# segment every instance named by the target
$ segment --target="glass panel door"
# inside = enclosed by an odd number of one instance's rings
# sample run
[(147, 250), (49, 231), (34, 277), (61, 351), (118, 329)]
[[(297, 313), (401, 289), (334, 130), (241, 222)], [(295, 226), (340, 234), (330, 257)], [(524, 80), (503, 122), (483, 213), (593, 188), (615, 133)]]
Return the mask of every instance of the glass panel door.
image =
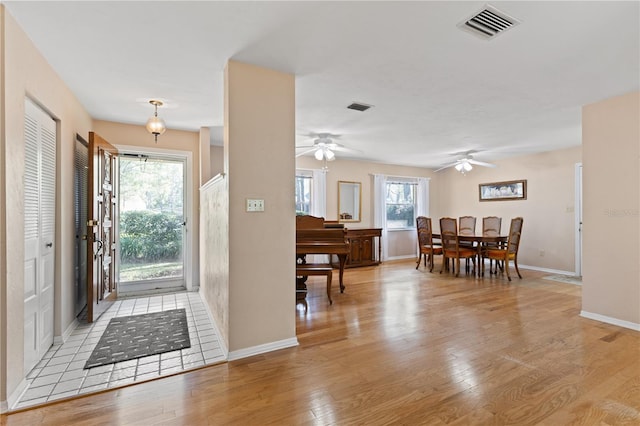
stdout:
[(137, 290), (149, 290), (170, 287), (185, 287), (184, 272), (185, 219), (185, 160), (126, 153), (120, 156), (120, 197), (119, 240), (120, 246), (119, 279), (121, 291), (131, 290), (132, 286)]

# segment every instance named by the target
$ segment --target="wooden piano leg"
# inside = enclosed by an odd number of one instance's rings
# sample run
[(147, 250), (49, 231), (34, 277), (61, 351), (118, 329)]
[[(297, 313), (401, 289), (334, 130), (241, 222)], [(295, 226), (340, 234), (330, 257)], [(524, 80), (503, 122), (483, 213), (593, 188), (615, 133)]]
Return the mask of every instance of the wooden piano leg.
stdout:
[(347, 254), (342, 254), (338, 255), (340, 265), (339, 272), (339, 281), (340, 289), (341, 293), (343, 293), (345, 288), (343, 281), (343, 276), (345, 264), (346, 264)]

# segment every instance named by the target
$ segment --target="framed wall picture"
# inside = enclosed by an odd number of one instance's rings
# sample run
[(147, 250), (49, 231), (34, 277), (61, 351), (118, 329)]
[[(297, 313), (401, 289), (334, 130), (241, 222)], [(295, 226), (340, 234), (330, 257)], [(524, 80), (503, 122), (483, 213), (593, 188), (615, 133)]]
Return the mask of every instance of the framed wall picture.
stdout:
[(497, 182), (491, 183), (479, 184), (479, 201), (492, 201), (515, 200), (526, 200), (527, 196), (527, 180), (514, 180), (512, 181)]

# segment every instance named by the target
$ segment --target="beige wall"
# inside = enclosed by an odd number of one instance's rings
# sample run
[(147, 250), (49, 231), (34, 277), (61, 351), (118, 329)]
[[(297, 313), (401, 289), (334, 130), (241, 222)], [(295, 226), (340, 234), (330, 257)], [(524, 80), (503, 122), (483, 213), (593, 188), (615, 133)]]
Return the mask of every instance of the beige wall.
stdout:
[(585, 106), (583, 110), (583, 174), (584, 192), (583, 237), (584, 241), (583, 292), (583, 314), (599, 315), (612, 319), (626, 322), (640, 330), (640, 228), (639, 224), (640, 164), (640, 92), (635, 92)]
[[(279, 341), (295, 340), (295, 218), (294, 203), (295, 85), (295, 76), (229, 60), (225, 72), (225, 169), (229, 192), (229, 347), (231, 352)], [(257, 213), (245, 212), (246, 198), (264, 199), (266, 211)]]
[(86, 136), (91, 128), (91, 119), (79, 102), (36, 49), (11, 16), (4, 10), (2, 43), (4, 51), (4, 77), (2, 81), (3, 124), (2, 141), (3, 178), (2, 219), (4, 237), (1, 241), (3, 258), (1, 282), (5, 292), (1, 297), (0, 316), (5, 321), (0, 335), (5, 352), (0, 360), (4, 373), (0, 378), (0, 401), (5, 401), (18, 387), (23, 378), (23, 326), (24, 238), (23, 206), (24, 140), (24, 100), (27, 95), (45, 109), (58, 121), (56, 231), (55, 249), (56, 257), (54, 332), (58, 337), (74, 322), (74, 279), (73, 266), (75, 234), (73, 207), (73, 166), (74, 145), (76, 133)]
[[(344, 226), (350, 228), (365, 228), (374, 227), (373, 206), (373, 174), (383, 174), (388, 176), (411, 177), (423, 177), (432, 178), (436, 175), (432, 170), (424, 168), (401, 166), (359, 161), (337, 159), (328, 163), (329, 169), (326, 175), (327, 213), (325, 219), (330, 220), (338, 220), (338, 181), (353, 181), (362, 183), (362, 221), (358, 223), (348, 223)], [(417, 248), (416, 230), (409, 231), (389, 231), (387, 236), (388, 252), (388, 258), (415, 256)], [(304, 156), (296, 158), (296, 169), (319, 169), (324, 164), (313, 157)], [(430, 204), (434, 202), (432, 195)]]
[[(436, 219), (444, 216), (457, 217), (464, 215), (477, 216), (476, 230), (481, 231), (482, 217), (494, 215), (502, 218), (502, 232), (507, 234), (511, 218), (520, 216), (524, 218), (523, 230), (519, 256), (519, 264), (538, 268), (569, 272), (575, 272), (575, 226), (574, 210), (575, 164), (581, 162), (581, 147), (566, 149), (519, 157), (514, 157), (494, 162), (499, 167), (493, 168), (476, 167), (465, 176), (452, 168), (438, 173), (432, 181), (431, 190), (432, 203), (431, 214)], [(527, 200), (480, 202), (478, 184), (512, 180), (527, 179)], [(438, 220), (434, 220), (434, 228), (439, 229)]]
[(221, 146), (216, 146), (210, 145), (210, 170), (211, 176), (216, 176), (216, 175), (224, 172), (224, 148)]
[(142, 126), (95, 120), (93, 124), (93, 130), (110, 143), (117, 146), (135, 146), (143, 149), (158, 150), (164, 150), (187, 151), (191, 153), (192, 157), (191, 183), (192, 197), (191, 207), (192, 211), (192, 223), (187, 225), (187, 232), (191, 232), (193, 237), (191, 243), (191, 270), (194, 286), (197, 287), (199, 283), (199, 243), (198, 239), (199, 231), (199, 191), (200, 171), (199, 167), (200, 161), (199, 153), (200, 149), (200, 137), (198, 132), (193, 132), (169, 129), (163, 134), (159, 136), (156, 144), (153, 136)]

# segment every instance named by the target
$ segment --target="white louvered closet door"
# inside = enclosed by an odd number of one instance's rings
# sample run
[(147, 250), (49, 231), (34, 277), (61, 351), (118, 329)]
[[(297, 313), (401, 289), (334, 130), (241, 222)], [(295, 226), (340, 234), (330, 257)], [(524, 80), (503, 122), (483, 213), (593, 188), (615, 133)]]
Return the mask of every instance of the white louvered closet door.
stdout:
[(24, 205), (25, 259), (24, 294), (24, 373), (28, 373), (39, 361), (53, 343), (55, 254), (55, 210), (56, 188), (56, 123), (48, 114), (28, 99), (25, 99), (25, 150)]

